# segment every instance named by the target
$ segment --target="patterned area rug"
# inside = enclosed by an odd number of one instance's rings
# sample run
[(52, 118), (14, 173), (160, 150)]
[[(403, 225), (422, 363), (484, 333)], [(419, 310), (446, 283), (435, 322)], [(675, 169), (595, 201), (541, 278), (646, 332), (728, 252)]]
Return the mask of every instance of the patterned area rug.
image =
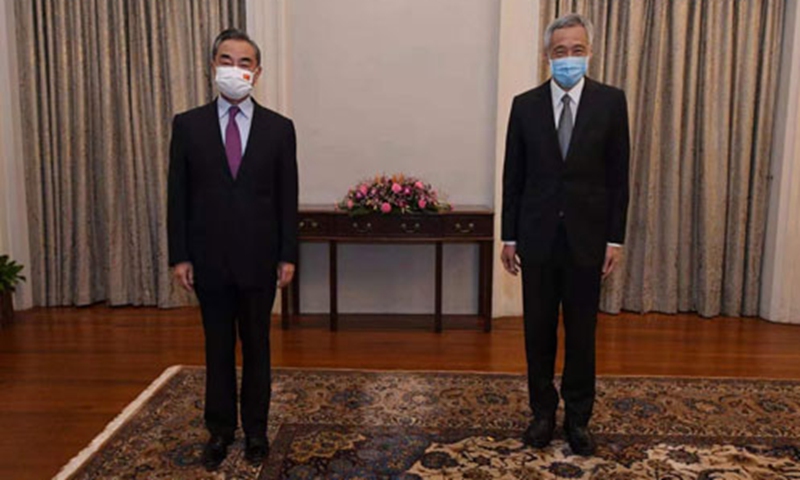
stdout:
[(535, 450), (522, 446), (519, 437), (527, 422), (527, 392), (524, 376), (503, 374), (275, 370), (269, 433), (272, 450), (267, 464), (259, 469), (249, 467), (243, 460), (243, 440), (238, 438), (221, 470), (209, 475), (198, 464), (206, 436), (202, 421), (203, 368), (185, 367), (174, 369), (115, 431), (85, 460), (77, 460), (61, 473), (77, 479), (119, 478), (166, 479), (234, 478), (239, 479), (528, 479), (688, 479), (800, 479), (800, 382), (744, 380), (602, 377), (598, 383), (598, 399), (592, 425), (599, 444), (598, 455), (588, 458), (573, 456), (560, 431), (549, 449)]

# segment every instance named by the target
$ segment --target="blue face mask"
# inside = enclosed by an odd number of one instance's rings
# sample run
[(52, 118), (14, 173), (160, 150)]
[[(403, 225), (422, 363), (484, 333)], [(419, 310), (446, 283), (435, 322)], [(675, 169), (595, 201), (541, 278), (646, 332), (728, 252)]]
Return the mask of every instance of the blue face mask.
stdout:
[(572, 88), (586, 73), (588, 66), (588, 56), (571, 56), (555, 59), (551, 59), (550, 62), (551, 73), (556, 82), (563, 88), (568, 89)]

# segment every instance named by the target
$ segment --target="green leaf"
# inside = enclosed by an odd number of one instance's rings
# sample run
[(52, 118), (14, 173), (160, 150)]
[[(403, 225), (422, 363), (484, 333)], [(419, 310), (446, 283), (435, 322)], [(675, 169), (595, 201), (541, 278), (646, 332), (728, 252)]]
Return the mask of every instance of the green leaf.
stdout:
[(24, 267), (11, 260), (8, 255), (0, 255), (0, 292), (10, 291), (14, 291), (15, 286), (21, 282), (26, 280), (26, 278), (20, 274)]

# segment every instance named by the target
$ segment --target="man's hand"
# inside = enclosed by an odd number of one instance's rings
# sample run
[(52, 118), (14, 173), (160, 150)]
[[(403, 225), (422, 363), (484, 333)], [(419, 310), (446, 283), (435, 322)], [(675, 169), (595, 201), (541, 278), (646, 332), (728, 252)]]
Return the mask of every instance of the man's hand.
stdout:
[(504, 245), (501, 254), (501, 260), (503, 265), (507, 272), (515, 276), (519, 273), (520, 267), (520, 261), (516, 253), (516, 245)]
[(183, 262), (175, 265), (173, 268), (173, 277), (184, 289), (191, 293), (194, 289), (194, 284), (193, 267), (191, 262)]
[(284, 288), (290, 284), (294, 276), (295, 270), (295, 265), (291, 263), (281, 262), (278, 267), (278, 288)]
[(621, 261), (622, 257), (622, 247), (614, 245), (607, 245), (606, 253), (602, 271), (602, 278), (605, 279), (614, 271), (617, 266)]

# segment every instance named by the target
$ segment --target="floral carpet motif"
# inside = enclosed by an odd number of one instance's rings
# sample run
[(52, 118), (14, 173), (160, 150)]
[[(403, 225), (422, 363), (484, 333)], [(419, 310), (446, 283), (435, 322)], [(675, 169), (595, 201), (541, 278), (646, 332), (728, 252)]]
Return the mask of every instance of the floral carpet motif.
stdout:
[(271, 454), (263, 468), (251, 468), (243, 461), (243, 441), (239, 435), (220, 471), (207, 474), (200, 465), (200, 455), (207, 436), (202, 422), (203, 368), (185, 367), (178, 371), (80, 467), (72, 478), (180, 479), (224, 478), (237, 479), (461, 479), (468, 480), (521, 479), (576, 479), (763, 480), (800, 479), (800, 382), (786, 381), (620, 377), (598, 378), (597, 401), (591, 427), (599, 443), (596, 457), (574, 457), (559, 430), (552, 445), (542, 451), (524, 447), (519, 438), (528, 421), (527, 390), (524, 376), (505, 374), (332, 371), (279, 369), (274, 372), (269, 431)]

